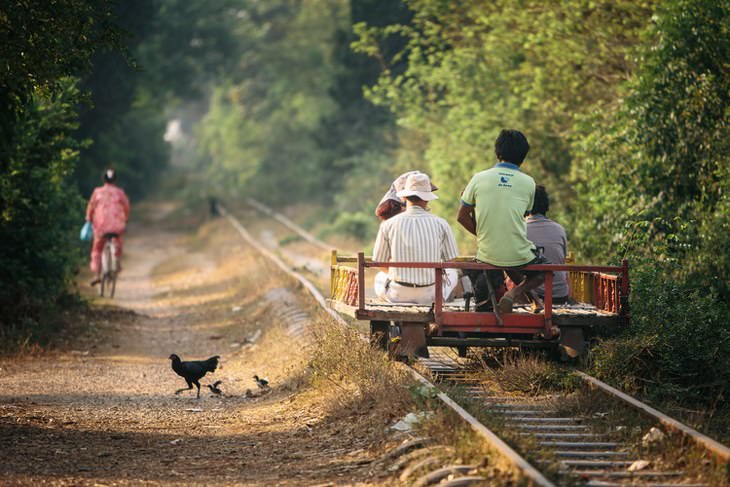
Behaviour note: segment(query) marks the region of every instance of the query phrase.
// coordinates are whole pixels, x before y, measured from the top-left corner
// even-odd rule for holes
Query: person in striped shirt
[[[432,191],[432,186],[427,175],[422,173],[408,175],[403,191],[397,191],[397,196],[406,199],[406,210],[381,223],[373,251],[373,261],[378,262],[440,262],[452,260],[458,256],[458,250],[452,230],[446,220],[430,214],[428,210],[428,202],[438,198]],[[386,272],[379,272],[375,279],[375,293],[382,299],[396,303],[408,303],[430,305],[435,300],[435,269],[399,268],[390,267]],[[426,324],[418,322],[400,322],[400,338],[395,354],[402,357],[418,356],[429,357],[426,339]],[[448,269],[443,277],[444,286],[443,293],[445,299],[450,295],[457,283],[457,273],[455,269]]]
[[[458,256],[458,248],[451,228],[445,219],[429,214],[428,203],[438,198],[433,192],[429,177],[422,173],[415,173],[408,176],[403,190],[397,192],[397,196],[406,199],[406,210],[382,223],[376,239],[373,251],[373,260],[377,262],[441,262],[453,260]],[[435,273],[434,269],[401,268],[388,268],[388,272],[382,272],[377,275],[375,281],[375,294],[382,299],[396,303],[410,303],[430,305],[434,300],[435,292],[434,287]],[[447,298],[452,292],[457,282],[457,271],[449,268],[444,276],[444,297]]]

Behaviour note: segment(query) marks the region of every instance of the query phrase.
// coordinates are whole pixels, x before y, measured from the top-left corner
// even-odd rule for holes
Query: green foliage
[[[84,219],[77,218],[83,211],[83,204],[76,191],[68,182],[69,176],[78,157],[79,144],[70,136],[77,127],[75,107],[79,100],[79,93],[72,79],[58,80],[59,93],[49,94],[37,89],[17,119],[13,136],[14,144],[12,154],[7,161],[7,170],[0,172],[0,241],[4,242],[0,248],[0,306],[3,310],[2,329],[20,320],[33,322],[44,308],[52,307],[65,293],[79,258],[77,241],[79,228]]]
[[[632,64],[629,54],[651,13],[653,2],[576,0],[558,3],[501,1],[493,2],[443,2],[435,0],[412,0],[407,3],[414,11],[413,25],[369,26],[362,24],[354,26],[359,37],[353,48],[382,60],[386,68],[378,83],[367,90],[369,98],[394,110],[402,127],[425,134],[425,157],[430,171],[445,194],[452,195],[444,209],[449,216],[455,212],[461,190],[476,171],[485,169],[494,164],[493,143],[500,129],[506,127],[520,128],[528,135],[532,148],[525,167],[536,179],[553,187],[558,208],[565,208],[571,194],[565,180],[573,160],[570,144],[575,125],[581,116],[613,101],[620,81],[629,77]],[[408,39],[407,47],[389,58],[381,47],[382,40],[397,34]],[[390,64],[407,58],[407,68],[402,72],[390,69]]]
[[[375,234],[377,227],[376,221],[372,215],[359,212],[355,213],[341,212],[336,217],[333,223],[322,232],[324,238],[331,234],[339,234],[354,238],[355,240],[363,241]]]
[[[599,114],[585,126],[585,134],[580,147],[586,162],[574,171],[578,197],[577,207],[585,210],[573,214],[576,247],[585,255],[595,255],[619,243],[630,256],[681,262],[671,273],[677,279],[715,288],[726,301],[729,295],[728,276],[730,270],[727,251],[730,247],[730,223],[728,219],[728,172],[730,152],[727,116],[730,111],[730,79],[727,61],[730,56],[730,7],[723,3],[701,0],[665,2],[641,52],[641,70],[627,87],[628,94],[616,112]],[[596,123],[597,116],[610,121]]]
[[[631,299],[632,321],[631,329],[618,338],[607,340],[594,349],[592,357],[593,369],[598,376],[607,378],[630,390],[641,390],[659,399],[714,404],[722,400],[730,383],[730,329],[728,325],[728,306],[704,286],[698,287],[696,282],[677,280],[671,277],[678,265],[657,265],[656,261],[645,261],[632,274],[632,294]]]
[[[248,2],[241,0],[226,0],[213,3],[170,0],[151,2],[144,0],[127,0],[114,8],[115,21],[127,32],[126,44],[133,62],[116,52],[98,52],[93,59],[93,71],[84,81],[83,88],[90,92],[90,101],[83,109],[79,137],[94,142],[81,153],[81,159],[75,175],[83,194],[88,195],[100,182],[103,169],[111,165],[117,170],[119,182],[133,199],[142,197],[154,188],[170,157],[170,146],[162,140],[169,113],[183,98],[187,101],[200,100],[211,79],[228,68],[235,57],[229,55],[234,51],[233,33],[238,22],[237,11]]]
[[[288,201],[321,195],[326,200],[328,195],[322,188],[322,165],[323,151],[319,142],[321,121],[336,109],[330,93],[337,67],[333,60],[333,41],[336,29],[344,25],[346,10],[342,2],[331,0],[315,0],[294,5],[284,0],[264,3],[241,2],[247,9],[235,34],[241,50],[236,53],[241,60],[224,83],[219,84],[214,91],[209,110],[202,122],[199,132],[202,165],[220,191],[236,192],[242,188],[264,200],[275,203],[282,191],[286,193]]]
[[[102,47],[120,47],[120,34],[113,24],[111,13],[113,2],[109,0],[58,0],[50,2],[7,2],[0,6],[0,58],[2,65],[0,76],[0,149],[7,149],[14,119],[37,90],[45,90],[50,93],[58,90],[60,81],[65,76],[81,74],[88,71],[92,54]],[[0,152],[0,161],[5,161],[7,152]]]
[[[536,2],[445,2],[437,0],[410,0],[407,5],[415,12],[411,23],[396,25],[357,24],[355,49],[380,61],[384,70],[378,82],[366,90],[369,98],[395,112],[402,134],[417,143],[399,151],[400,159],[420,160],[421,153],[441,190],[443,206],[435,209],[452,216],[459,193],[472,174],[494,164],[492,144],[499,129],[510,126],[524,130],[533,146],[524,169],[550,188],[568,230],[571,244],[583,261],[617,262],[625,257],[632,261],[634,326],[623,337],[603,343],[596,351],[595,367],[604,377],[652,391],[659,382],[664,395],[679,390],[696,399],[703,392],[719,393],[710,371],[728,368],[727,349],[730,248],[728,119],[730,98],[730,16],[728,3],[705,0]],[[405,48],[394,53],[383,49],[384,41],[395,36],[407,39]]]
[[[253,2],[242,0],[238,3],[245,13],[238,16],[238,26],[234,32],[237,48],[230,58],[237,60],[211,90],[210,103],[197,128],[199,168],[205,175],[206,192],[235,196],[242,191],[275,205],[311,200],[331,206],[335,214],[340,211],[357,212],[367,207],[369,212],[397,173],[389,154],[399,141],[392,131],[392,117],[388,110],[371,104],[363,97],[362,86],[374,82],[379,75],[380,63],[348,49],[353,37],[351,23],[365,19],[379,24],[407,19],[411,12],[400,2],[385,2],[381,0],[330,0]],[[390,47],[399,48],[396,38]],[[358,192],[357,199],[351,196],[353,190]]]
[[[77,238],[83,214],[83,204],[70,178],[83,146],[73,135],[78,126],[77,108],[83,98],[78,90],[76,77],[89,73],[91,55],[98,50],[119,48],[121,35],[111,14],[112,1],[61,0],[52,2],[16,2],[0,6],[0,58],[2,65],[0,76],[0,242],[0,307],[3,311],[0,323],[0,336],[4,346],[21,345],[28,340],[38,340],[49,328],[48,316],[63,302],[79,257]]]

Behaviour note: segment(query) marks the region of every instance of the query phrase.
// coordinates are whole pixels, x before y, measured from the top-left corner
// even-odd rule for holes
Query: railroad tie
[[[683,484],[673,483],[668,484],[666,483],[649,483],[647,484],[639,484],[643,487],[709,487],[708,484],[691,484],[681,483]],[[599,481],[590,481],[582,485],[589,487],[624,487],[628,484],[611,482]]]
[[[541,446],[546,446],[556,448],[614,448],[618,447],[619,443],[615,442],[577,442],[555,441],[540,441],[538,444]]]
[[[567,470],[562,473],[567,473],[585,478],[588,477],[595,477],[618,478],[629,479],[645,477],[644,478],[678,477],[682,476],[686,473],[683,471],[638,471],[634,472],[620,471],[592,470]]]
[[[557,412],[555,410],[541,409],[534,409],[530,410],[526,409],[504,409],[500,410],[487,410],[493,412],[498,412],[503,414],[506,416],[514,416],[518,417],[531,416],[543,415],[548,414],[554,414]]]
[[[553,453],[559,458],[600,458],[623,457],[627,457],[630,453],[619,451],[598,451],[592,450],[584,451],[562,450],[555,450]]]
[[[531,424],[511,423],[507,423],[506,426],[517,428],[522,430],[535,431],[555,430],[568,431],[574,431],[587,430],[590,428],[585,425],[555,424]]]
[[[578,438],[604,438],[608,435],[604,434],[571,432],[569,433],[535,433],[521,432],[520,435],[527,436],[532,436],[539,439],[555,439]]]

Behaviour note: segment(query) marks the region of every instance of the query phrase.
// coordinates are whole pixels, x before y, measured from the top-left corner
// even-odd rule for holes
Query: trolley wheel
[[[390,322],[386,321],[370,321],[370,343],[374,348],[385,351],[388,351],[389,331]]]

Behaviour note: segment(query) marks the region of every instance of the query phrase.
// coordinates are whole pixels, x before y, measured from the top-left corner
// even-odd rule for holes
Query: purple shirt
[[[564,228],[559,224],[549,219],[543,215],[537,214],[526,217],[527,229],[527,238],[537,246],[544,248],[544,255],[551,264],[564,264],[567,251],[567,238]],[[569,288],[567,278],[567,271],[554,272],[553,283],[553,297],[565,297],[569,295]],[[540,286],[537,291],[540,295],[544,295],[544,287]]]

